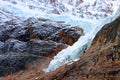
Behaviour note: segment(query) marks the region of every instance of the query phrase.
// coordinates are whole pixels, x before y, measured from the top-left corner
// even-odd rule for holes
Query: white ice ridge
[[[94,27],[90,29],[92,30],[84,35],[85,36],[80,37],[78,41],[72,46],[70,46],[66,49],[65,49],[58,53],[50,63],[48,67],[49,68],[44,69],[45,72],[49,72],[54,70],[63,65],[71,62],[72,60],[72,62],[79,58],[82,52],[83,53],[90,45],[90,44],[98,31],[102,28],[102,26],[106,24],[107,23],[111,22],[117,18],[119,15],[120,17],[119,13],[120,15],[120,7],[119,7],[116,12],[116,13],[106,18],[98,20],[97,22],[90,26],[94,26]]]

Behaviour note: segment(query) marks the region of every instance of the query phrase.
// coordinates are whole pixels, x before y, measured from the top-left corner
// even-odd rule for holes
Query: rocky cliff
[[[83,35],[83,29],[82,29],[78,27],[71,27],[70,25],[63,22],[58,21],[54,21],[42,18],[29,18],[25,20],[20,20],[14,19],[3,22],[0,23],[0,77],[3,76],[17,72],[21,71],[22,70],[26,70],[27,66],[29,67],[28,64],[33,64],[33,62],[35,62],[37,66],[39,64],[39,71],[41,67],[41,72],[44,72],[42,71],[45,66],[45,64],[47,65],[48,63],[58,52],[72,44],[79,39],[79,37]],[[69,43],[66,43],[66,38]],[[62,41],[57,41],[58,39]],[[71,35],[74,34],[76,35]],[[64,37],[67,36],[69,37]],[[41,66],[43,65],[44,67]]]
[[[27,66],[31,66],[30,68],[24,71],[19,72],[2,78],[0,79],[7,80],[22,80],[20,79],[27,80],[120,80],[120,18],[119,16],[116,20],[108,24],[104,25],[102,29],[98,32],[93,41],[90,48],[82,55],[81,54],[80,60],[72,64],[65,65],[52,72],[46,74],[42,72],[43,66],[44,68],[46,64],[47,65],[50,59],[45,58],[37,61],[33,64]],[[1,45],[3,44],[2,42]],[[37,66],[34,66],[35,65]]]
[[[120,18],[119,16],[116,20],[108,24],[107,24],[98,32],[93,41],[90,48],[82,55],[81,54],[80,60],[72,64],[67,65],[63,66],[56,70],[52,72],[46,74],[39,78],[41,80],[120,80]]]

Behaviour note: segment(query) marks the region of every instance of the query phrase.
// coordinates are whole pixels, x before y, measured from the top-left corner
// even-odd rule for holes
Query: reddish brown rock
[[[73,27],[69,28],[65,28],[60,30],[51,36],[46,39],[48,40],[52,40],[56,42],[59,42],[70,45],[74,44],[79,38],[82,34],[83,36],[83,29],[78,27]]]
[[[47,41],[40,40],[34,39],[33,39],[29,41],[27,45],[28,47],[28,53],[35,54],[33,55],[38,55],[47,57],[51,57],[52,58],[59,52],[63,49],[67,47],[67,45],[62,43],[57,43],[53,41],[49,41],[51,40]]]

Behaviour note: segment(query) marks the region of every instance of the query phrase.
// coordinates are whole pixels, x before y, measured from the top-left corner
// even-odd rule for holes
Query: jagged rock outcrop
[[[34,39],[33,39],[29,41],[27,45],[27,49],[28,47],[27,52],[31,54],[38,55],[42,56],[49,57],[53,58],[58,52],[67,47],[67,45],[62,43],[57,43],[53,41],[46,41]]]
[[[64,38],[66,37],[72,40],[72,45],[82,34],[83,33],[81,28],[66,28],[71,26],[61,21],[52,21],[47,19],[41,18],[28,18],[30,19],[22,20],[18,20],[14,19],[9,21],[2,22],[0,25],[0,76],[4,76],[10,74],[12,74],[18,71],[26,69],[26,65],[27,65],[36,60],[37,61],[40,59],[45,60],[43,59],[48,59],[47,62],[46,64],[46,62],[42,64],[43,66],[40,66],[41,72],[42,73],[44,72],[42,71],[45,65],[47,65],[52,58],[60,51],[68,46],[65,40],[61,42],[53,39],[53,38],[57,38],[56,36],[59,36],[61,41],[62,39],[62,37]],[[60,38],[59,32],[57,35],[57,31],[65,31],[62,33],[60,32],[62,36]],[[66,32],[65,35],[63,35],[64,33],[65,32]],[[47,39],[49,37],[52,39]],[[52,36],[53,34],[54,36]],[[67,41],[69,41],[68,39]],[[41,60],[40,62],[42,62]],[[66,29],[63,29],[64,28]]]
[[[38,18],[40,19],[30,18],[26,20],[25,19],[24,24],[25,26],[29,26],[27,28],[26,34],[28,34],[30,39],[31,37],[33,39],[34,38],[38,38],[42,40],[43,40],[50,36],[59,30],[65,27],[69,26],[71,26],[64,23],[61,23],[53,21],[46,19]]]
[[[66,44],[71,45],[76,41],[77,41],[79,37],[83,34],[83,30],[81,28],[77,27],[78,28],[74,27],[70,27],[70,25],[63,23],[65,22],[56,21],[52,21],[47,19],[41,18],[31,18],[21,21],[17,20],[13,20],[7,21],[1,24],[0,25],[0,41],[5,42],[7,40],[12,38],[17,39],[21,41],[27,42],[28,41],[31,39],[33,39],[37,38],[41,40],[52,40],[56,42],[61,42]]]
[[[119,80],[120,78],[120,15],[116,20],[110,23],[105,25],[97,34],[94,39],[91,46],[80,58],[80,60],[70,65],[66,65],[61,67],[55,71],[49,73],[39,78],[41,80]]]
[[[4,48],[0,49],[3,51],[0,53],[13,52],[21,52],[26,51],[26,47],[26,43],[29,43],[31,39],[35,39],[46,40],[48,41],[40,41],[42,42],[39,44],[43,44],[48,43],[49,46],[52,44],[50,43],[55,44],[51,48],[49,52],[49,53],[53,53],[54,55],[62,49],[67,47],[66,44],[71,45],[76,41],[77,41],[79,37],[83,34],[83,30],[81,28],[77,27],[72,27],[68,28],[70,25],[63,23],[65,22],[59,21],[52,21],[48,19],[40,18],[30,18],[22,21],[16,20],[15,19],[8,21],[3,22],[5,23],[0,24],[0,41],[4,42],[5,43]],[[44,51],[42,51],[42,47],[37,51],[37,55],[39,50],[42,53],[40,54],[45,53],[45,51],[43,48]],[[35,44],[31,44],[28,46],[27,47],[32,46]],[[47,40],[52,40],[52,41],[49,41]],[[46,51],[48,54],[48,50]],[[54,42],[51,42],[53,41],[56,41]],[[53,50],[51,49],[54,48]],[[41,45],[43,46],[45,45]],[[32,52],[34,52],[35,50]],[[53,58],[53,55],[52,56]]]
[[[83,29],[82,29],[78,27],[71,27],[69,28],[64,28],[60,30],[51,36],[46,39],[48,40],[52,40],[56,42],[59,42],[70,45],[74,44],[79,38],[82,34],[83,36]]]
[[[3,41],[4,42],[9,39],[12,38],[18,39],[18,40],[27,42],[28,41],[31,39],[35,38],[39,38],[39,39],[43,40],[50,36],[59,30],[68,26],[71,26],[64,23],[61,23],[56,21],[52,21],[47,19],[41,18],[30,18],[22,21],[20,20],[12,20],[4,22],[5,23],[0,24],[0,41]]]

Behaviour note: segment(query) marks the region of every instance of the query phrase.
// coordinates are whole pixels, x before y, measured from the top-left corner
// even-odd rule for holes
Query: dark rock
[[[4,43],[0,41],[0,48],[3,48],[4,47]]]
[[[11,74],[20,70],[25,69],[27,64],[38,59],[38,57],[34,56],[27,56],[23,55],[25,56],[19,55],[14,55],[10,54],[12,55],[7,55],[1,56],[0,54],[0,76],[4,76],[10,74]]]
[[[43,40],[52,35],[59,30],[65,27],[69,26],[71,26],[64,23],[56,22],[46,19],[41,18],[35,19],[37,18],[30,18],[28,19],[23,22],[23,26],[25,26],[22,30],[16,31],[18,32],[21,34],[20,36],[19,33],[18,36],[16,38],[22,41],[30,41],[28,40],[38,38],[42,40]],[[24,33],[25,34],[22,34],[20,33]],[[24,31],[22,32],[19,31]],[[17,33],[14,33],[16,34],[17,34]]]
[[[69,26],[71,26],[64,23],[61,23],[56,21],[52,21],[47,19],[39,18],[30,18],[23,21],[19,20],[13,20],[7,21],[3,23],[0,24],[0,41],[6,42],[5,41],[11,38],[18,39],[18,40],[26,42],[30,40],[31,39],[38,38],[42,40],[43,40],[50,36],[59,30],[65,27]]]
[[[24,42],[14,39],[10,39],[6,41],[3,48],[2,49],[3,54],[4,53],[9,52],[22,52],[26,50],[26,42]]]
[[[47,19],[41,18],[28,18],[30,19],[22,20],[11,20],[0,24],[0,76],[9,75],[7,74],[12,74],[17,71],[20,71],[21,69],[25,69],[26,65],[30,62],[35,61],[39,57],[40,59],[40,55],[43,59],[43,57],[52,58],[59,52],[63,49],[65,49],[68,45],[72,45],[75,41],[77,41],[79,37],[83,34],[83,30],[82,29],[77,27],[77,28],[74,27],[70,28],[66,28],[70,26],[61,21],[52,21]],[[47,40],[49,41],[46,41]]]
[[[58,52],[67,47],[68,46],[62,43],[57,43],[53,41],[46,41],[33,39],[29,41],[27,45],[28,49],[28,53],[30,53],[35,55],[39,55],[49,57],[54,57]]]
[[[0,41],[0,53],[2,53],[2,49],[4,48],[4,43]]]
[[[41,19],[43,20],[39,19],[30,18],[24,22],[26,23],[26,26],[28,26],[28,32],[30,35],[30,39],[38,38],[42,40],[43,40],[52,35],[59,30],[65,27],[69,26],[70,25],[66,25],[63,23],[56,22],[48,20],[45,20]]]
[[[47,40],[52,40],[56,42],[59,42],[70,45],[74,44],[79,38],[82,34],[83,36],[83,29],[82,29],[78,27],[71,27],[69,28],[64,28],[58,31],[54,34],[46,39]]]
[[[0,25],[0,41],[6,42],[5,41],[11,38],[15,38],[20,35],[25,34],[26,30],[25,31],[25,26],[22,24],[23,20],[22,22],[18,20],[9,20],[11,21],[7,21],[1,24]]]

